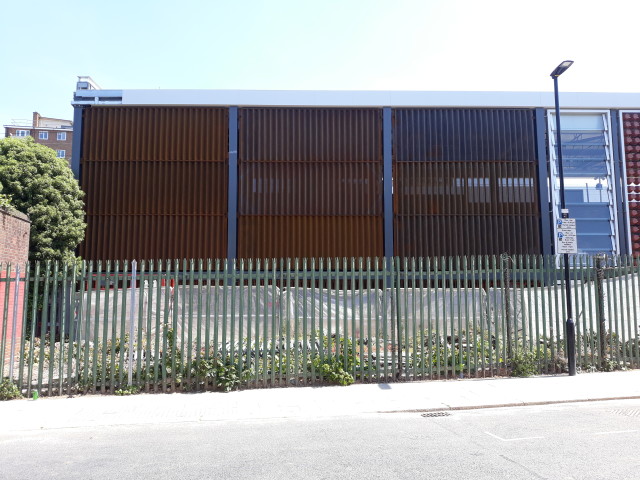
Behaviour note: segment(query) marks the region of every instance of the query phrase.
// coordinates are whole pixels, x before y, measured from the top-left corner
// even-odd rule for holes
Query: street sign
[[[568,218],[562,218],[557,220],[557,254],[574,254],[578,252],[577,247],[576,220]]]

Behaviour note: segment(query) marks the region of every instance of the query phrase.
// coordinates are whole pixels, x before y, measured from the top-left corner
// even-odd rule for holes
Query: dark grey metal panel
[[[76,179],[80,182],[81,176],[81,167],[80,160],[82,152],[83,124],[83,112],[85,107],[75,106],[74,109],[73,134],[71,168]]]
[[[227,258],[232,259],[237,257],[237,228],[238,182],[238,107],[229,107],[229,168],[228,173],[229,177],[228,194],[228,211],[227,218],[228,222],[227,229],[228,233],[227,246]]]
[[[547,255],[552,254],[553,246],[555,242],[552,238],[552,228],[553,217],[552,206],[549,195],[547,147],[546,126],[546,120],[545,109],[541,108],[535,109],[536,133],[536,142],[538,169],[538,179],[539,205],[541,217],[540,224],[542,254]]]
[[[393,257],[394,253],[394,245],[393,241],[394,237],[393,224],[394,226],[393,211],[393,199],[392,195],[393,189],[393,143],[392,120],[392,109],[386,106],[383,110],[383,183],[384,225],[384,255],[388,258]]]

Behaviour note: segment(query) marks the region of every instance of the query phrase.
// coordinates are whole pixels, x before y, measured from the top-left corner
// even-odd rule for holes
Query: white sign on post
[[[568,218],[562,218],[557,220],[557,254],[575,254],[578,252],[577,247],[576,220]]]

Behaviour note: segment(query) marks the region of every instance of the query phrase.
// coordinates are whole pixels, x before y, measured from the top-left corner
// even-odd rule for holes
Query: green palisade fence
[[[54,262],[0,266],[0,368],[25,394],[56,395],[79,393],[112,393],[133,387],[146,392],[189,391],[227,389],[237,386],[252,388],[358,382],[381,382],[484,377],[509,374],[526,364],[530,373],[562,373],[566,368],[564,267],[558,257],[503,255],[499,257],[314,259],[162,260],[61,264]],[[577,366],[583,370],[637,368],[640,361],[639,343],[640,265],[634,257],[577,256],[571,259],[572,292],[575,312]]]

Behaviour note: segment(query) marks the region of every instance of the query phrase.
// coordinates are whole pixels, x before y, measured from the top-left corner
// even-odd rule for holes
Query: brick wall
[[[30,232],[30,223],[26,215],[0,208],[0,342],[4,341],[4,374],[8,374],[8,363],[11,351],[11,339],[13,335],[13,326],[14,310],[16,266],[20,266],[20,278],[24,278],[24,271],[28,256]],[[23,310],[25,290],[25,280],[20,280],[18,286],[15,344],[19,346],[22,337],[23,323]],[[8,264],[12,265],[10,269],[6,268]]]

